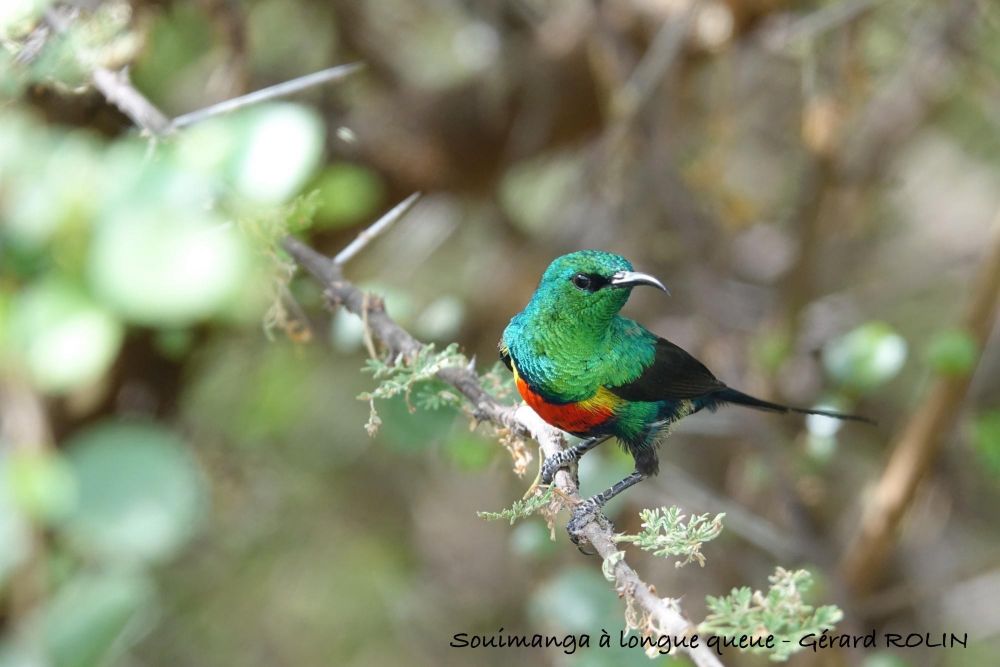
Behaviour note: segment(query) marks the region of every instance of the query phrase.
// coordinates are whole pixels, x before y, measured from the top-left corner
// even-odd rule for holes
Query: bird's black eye
[[[575,275],[572,279],[573,284],[578,288],[582,290],[589,290],[591,287],[593,282],[590,276],[580,273]]]

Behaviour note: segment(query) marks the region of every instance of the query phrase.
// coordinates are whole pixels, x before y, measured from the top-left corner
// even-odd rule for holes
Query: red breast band
[[[585,406],[580,403],[555,404],[547,401],[540,395],[532,390],[529,386],[521,377],[517,377],[516,384],[518,391],[527,404],[538,413],[540,417],[550,424],[564,431],[575,434],[588,432],[608,421],[614,415],[611,407],[590,405]]]

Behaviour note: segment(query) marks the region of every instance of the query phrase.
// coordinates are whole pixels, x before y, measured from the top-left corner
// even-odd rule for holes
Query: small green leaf
[[[370,416],[366,429],[370,435],[375,435],[381,422],[376,410],[375,401],[401,397],[408,411],[415,412],[417,408],[434,410],[445,407],[453,407],[461,403],[461,398],[450,385],[446,385],[436,378],[437,373],[445,368],[468,365],[468,359],[459,352],[457,344],[453,343],[440,352],[436,352],[433,344],[422,347],[414,358],[407,361],[401,360],[391,363],[368,358],[364,371],[372,374],[380,383],[373,391],[361,394],[358,398],[369,402]]]
[[[927,359],[932,368],[943,375],[956,376],[966,375],[973,370],[979,354],[978,346],[973,338],[965,331],[954,329],[942,332],[935,336],[927,348]]]
[[[515,501],[511,507],[498,512],[478,511],[477,516],[489,521],[498,520],[508,520],[512,526],[517,520],[526,518],[543,508],[547,507],[552,500],[555,487],[550,486],[540,493],[537,492],[527,498]]]
[[[835,625],[842,617],[842,611],[831,605],[815,608],[803,602],[802,595],[813,586],[812,576],[806,570],[790,571],[779,567],[769,579],[771,586],[766,595],[760,591],[752,592],[749,587],[735,588],[725,597],[708,596],[705,600],[710,613],[699,627],[700,631],[724,637],[775,635],[775,649],[756,647],[748,650],[757,653],[768,653],[771,660],[784,661],[793,653],[802,649],[798,641],[807,634],[819,634]]]
[[[668,508],[645,509],[640,511],[643,531],[635,535],[624,534],[615,537],[616,541],[633,543],[659,557],[681,556],[685,558],[674,564],[677,568],[693,562],[697,562],[703,567],[705,560],[700,550],[703,543],[714,539],[721,534],[723,514],[718,514],[711,520],[707,514],[691,516],[685,524],[681,509],[674,506]]]

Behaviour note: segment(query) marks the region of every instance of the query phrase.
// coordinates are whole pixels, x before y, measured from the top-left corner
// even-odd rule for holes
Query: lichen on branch
[[[702,543],[716,539],[722,532],[722,520],[726,515],[721,513],[710,519],[708,514],[693,515],[684,523],[685,516],[679,507],[673,506],[668,508],[644,509],[639,512],[642,523],[642,530],[637,534],[622,534],[615,537],[615,542],[627,542],[635,544],[644,550],[665,558],[673,556],[685,558],[674,564],[678,568],[695,561],[703,567],[706,559],[701,552]]]
[[[539,511],[543,510],[549,506],[554,498],[555,486],[550,486],[543,491],[529,495],[524,498],[514,502],[512,506],[498,512],[478,511],[477,516],[489,521],[498,520],[508,520],[511,526],[518,520],[527,518]]]
[[[710,613],[698,630],[722,637],[736,637],[745,636],[757,638],[774,635],[774,649],[755,647],[746,650],[757,653],[767,653],[772,661],[783,661],[802,648],[800,641],[808,635],[821,633],[834,627],[843,617],[841,610],[833,605],[814,607],[804,602],[803,594],[813,586],[812,574],[804,570],[788,570],[778,567],[769,578],[771,585],[767,593],[747,587],[734,588],[729,595],[718,597],[708,596],[706,600]]]
[[[369,402],[370,412],[365,428],[370,436],[374,436],[381,422],[375,404],[376,399],[390,399],[402,395],[410,413],[415,412],[417,408],[431,410],[461,404],[462,398],[453,387],[438,379],[437,375],[446,368],[469,366],[469,360],[460,352],[455,342],[437,352],[433,344],[425,345],[409,358],[399,355],[390,361],[374,358],[367,359],[363,371],[370,373],[380,382],[373,391],[361,393],[357,398]]]

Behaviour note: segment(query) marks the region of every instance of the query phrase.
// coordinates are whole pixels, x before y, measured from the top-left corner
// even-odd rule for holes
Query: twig
[[[163,113],[132,85],[126,68],[114,71],[102,66],[96,66],[91,73],[91,79],[94,85],[107,101],[112,104],[128,117],[134,124],[145,132],[155,137],[165,136],[171,129],[171,121]],[[55,8],[45,10],[44,20],[53,31],[61,36],[65,35],[76,16],[76,11],[68,13]]]
[[[425,345],[396,323],[386,312],[378,299],[366,300],[364,293],[342,277],[340,264],[319,253],[295,238],[286,237],[283,242],[284,249],[321,284],[331,305],[340,305],[353,314],[363,318],[367,306],[367,321],[370,331],[388,350],[391,355],[411,358]],[[593,546],[614,575],[616,591],[634,602],[659,632],[681,637],[694,629],[677,607],[675,603],[659,598],[653,591],[620,556],[611,526],[594,521],[584,528],[583,535]],[[483,389],[477,375],[469,368],[448,367],[439,372],[438,377],[455,388],[469,400],[478,421],[487,421],[520,435],[530,436],[538,442],[543,455],[551,456],[563,448],[563,436],[543,421],[526,405],[518,408],[500,403]],[[562,470],[557,473],[554,482],[558,490],[571,502],[581,502],[582,498],[569,471]],[[686,650],[696,667],[721,667],[722,663],[703,642],[698,649]]]
[[[364,230],[347,246],[333,258],[333,262],[338,265],[343,265],[365,248],[370,242],[385,232],[407,212],[416,202],[422,194],[417,192],[412,194],[387,212],[373,224]]]
[[[785,24],[768,30],[763,36],[763,41],[768,48],[777,51],[785,49],[794,44],[815,39],[825,33],[857,20],[875,9],[882,0],[845,0],[841,2],[829,4]]]
[[[97,67],[92,74],[92,81],[99,92],[112,104],[125,114],[138,127],[153,137],[160,137],[169,134],[172,128],[170,120],[154,105],[132,85],[127,69],[113,71],[103,67]]]
[[[171,129],[179,129],[200,122],[209,118],[268,100],[287,96],[315,86],[343,79],[363,68],[363,63],[356,62],[332,67],[271,86],[200,109],[177,117],[172,121]]]
[[[378,357],[372,336],[371,330],[368,324],[368,314],[370,310],[370,301],[371,295],[365,292],[365,299],[363,313],[361,318],[363,331],[363,341],[367,352],[371,359],[378,359]]]
[[[869,588],[881,572],[890,549],[895,541],[896,529],[937,452],[942,448],[944,437],[950,428],[966,394],[978,359],[978,353],[976,363],[966,375],[941,377],[935,380],[894,443],[889,460],[871,499],[863,509],[860,525],[841,562],[841,570],[845,581],[856,592],[863,592]],[[963,330],[975,340],[980,351],[986,343],[1000,306],[1000,212],[995,221],[998,231],[992,248],[981,268],[962,325]]]
[[[99,66],[92,69],[91,78],[95,86],[108,101],[124,113],[139,128],[153,137],[163,137],[175,131],[213,117],[268,100],[287,96],[315,86],[343,79],[364,68],[364,63],[356,62],[332,67],[271,86],[182,115],[171,120],[139,91],[130,81],[127,68],[115,71]],[[77,15],[75,11],[68,13],[56,8],[49,8],[44,15],[45,23],[60,36],[65,35]]]

